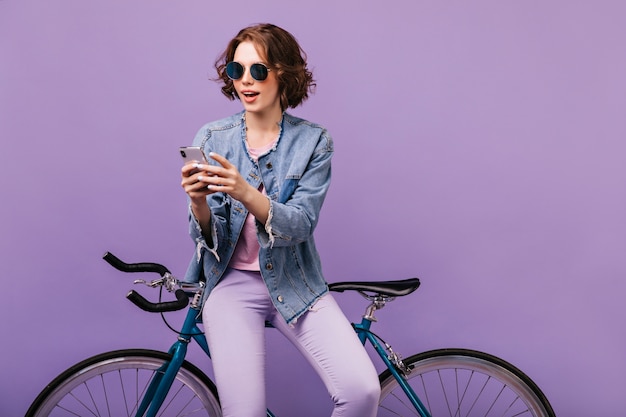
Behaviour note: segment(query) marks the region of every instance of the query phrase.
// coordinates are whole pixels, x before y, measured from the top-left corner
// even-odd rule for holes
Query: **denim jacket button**
[[[273,167],[272,163],[270,162],[269,161],[266,165],[267,170],[268,169],[272,169]]]
[[[266,268],[267,270],[271,270],[273,269],[273,265],[271,263],[267,263],[269,264],[266,264]]]
[[[277,300],[281,303],[283,303],[284,299],[282,295],[279,295],[277,298]]]

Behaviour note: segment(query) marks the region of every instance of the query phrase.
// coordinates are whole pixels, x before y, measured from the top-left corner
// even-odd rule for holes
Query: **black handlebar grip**
[[[153,272],[158,273],[162,276],[170,272],[166,267],[160,264],[154,263],[137,263],[129,264],[122,261],[110,252],[106,252],[103,258],[106,261],[112,266],[117,269],[123,272]]]
[[[188,296],[182,289],[176,289],[175,294],[177,301],[153,303],[146,299],[134,290],[131,290],[126,297],[137,306],[143,310],[149,312],[159,313],[166,312],[176,311],[184,309],[188,304]]]

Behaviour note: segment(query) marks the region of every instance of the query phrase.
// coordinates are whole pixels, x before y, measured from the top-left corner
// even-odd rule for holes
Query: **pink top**
[[[248,213],[240,236],[231,260],[229,266],[235,269],[253,271],[259,271],[259,253],[260,247],[258,241],[256,227],[254,216]],[[276,140],[263,147],[259,148],[252,148],[248,147],[248,151],[251,157],[256,161],[258,157],[266,153],[275,145]],[[265,194],[263,185],[258,189]]]

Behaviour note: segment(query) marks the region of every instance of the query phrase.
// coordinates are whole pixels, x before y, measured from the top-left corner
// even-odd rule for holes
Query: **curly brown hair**
[[[226,64],[233,60],[236,49],[240,43],[248,41],[253,43],[270,69],[275,72],[278,82],[281,107],[283,111],[287,108],[294,108],[301,104],[308,98],[309,92],[313,93],[316,85],[311,72],[307,67],[306,61],[307,57],[295,38],[289,32],[273,24],[263,23],[244,28],[229,43],[227,47],[214,63],[218,74],[216,81],[220,81],[224,84],[221,89],[223,94],[231,100],[238,99],[233,83],[226,73]]]

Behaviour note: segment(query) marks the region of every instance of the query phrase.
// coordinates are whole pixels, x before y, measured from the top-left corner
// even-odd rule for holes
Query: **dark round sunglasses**
[[[233,61],[226,64],[226,73],[228,77],[232,80],[237,80],[243,77],[245,71],[245,67],[241,64],[237,62]],[[250,66],[250,73],[253,79],[257,81],[263,81],[267,79],[268,75],[269,68],[263,64],[259,63],[255,63]]]

